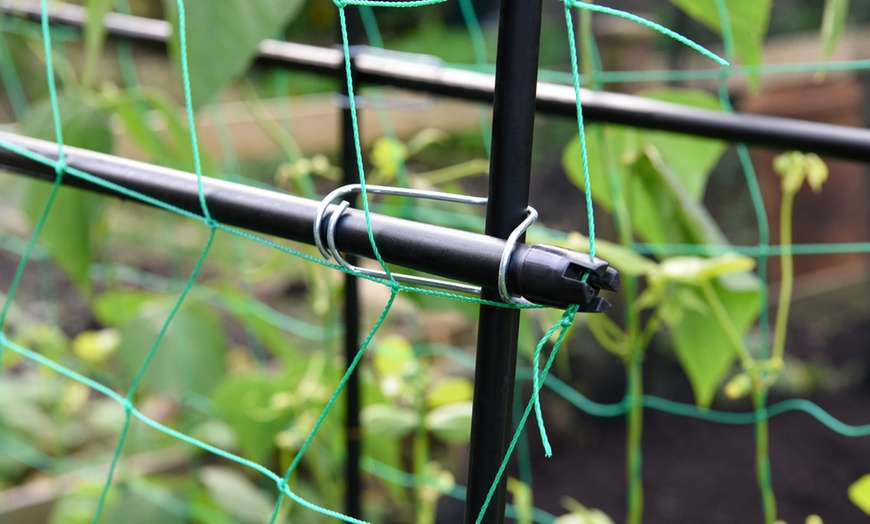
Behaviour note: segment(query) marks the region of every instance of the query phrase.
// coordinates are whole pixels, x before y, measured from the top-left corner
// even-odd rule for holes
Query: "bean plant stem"
[[[710,281],[706,279],[701,285],[701,289],[717,320],[724,330],[728,340],[740,361],[742,366],[747,372],[752,373],[757,367],[756,363],[746,347],[738,330],[719,297],[714,290]]]
[[[639,524],[642,520],[644,502],[643,497],[641,440],[643,427],[643,410],[642,397],[643,391],[642,368],[644,349],[635,330],[632,335],[631,347],[628,366],[628,396],[630,404],[630,409],[627,415],[628,430],[627,445],[628,513],[627,523],[632,524]],[[637,314],[632,316],[637,318]]]
[[[781,269],[779,297],[772,350],[772,365],[774,370],[780,369],[783,363],[787,323],[790,310],[790,305],[792,294],[794,277],[793,260],[791,252],[792,238],[792,218],[795,192],[784,190],[780,210],[780,243],[782,247],[782,253],[780,259]]]
[[[769,437],[768,418],[766,412],[767,386],[761,374],[756,372],[753,378],[753,404],[756,411],[755,435],[756,439],[756,468],[757,478],[762,499],[762,506],[765,524],[773,524],[776,520],[777,511],[775,497],[772,486],[769,456]]]
[[[645,350],[646,329],[641,329],[639,312],[629,305],[636,302],[637,294],[637,279],[630,277],[623,280],[623,287],[626,303],[625,314],[626,332],[628,336],[629,346],[626,363],[627,369],[627,399],[630,407],[627,414],[626,473],[628,487],[627,500],[627,523],[632,524],[641,524],[643,509],[642,457],[641,444],[643,425],[643,405],[642,401],[643,389],[642,367]],[[595,130],[602,148],[603,157],[607,159],[613,206],[613,217],[619,236],[620,243],[625,246],[630,246],[633,240],[630,212],[622,196],[622,183],[620,170],[613,164],[605,131],[601,126],[596,126]],[[658,322],[655,318],[649,322]]]

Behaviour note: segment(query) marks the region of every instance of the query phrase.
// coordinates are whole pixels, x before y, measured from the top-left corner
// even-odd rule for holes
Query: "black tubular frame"
[[[621,124],[639,128],[669,131],[776,149],[793,149],[864,162],[870,149],[870,129],[827,124],[778,117],[744,114],[731,114],[691,108],[624,94],[599,92],[581,89],[585,120]],[[472,101],[493,102],[494,75],[434,65],[431,60],[413,62],[373,48],[359,47],[354,55],[354,68],[359,82],[389,86]],[[341,77],[345,74],[342,50],[265,39],[260,45],[256,63]],[[105,17],[107,35],[163,48],[172,34],[170,24],[165,21],[112,13]],[[541,114],[576,116],[574,86],[544,82],[538,82],[536,108]],[[63,5],[50,8],[50,23],[81,29],[85,18],[85,9],[72,5]],[[41,15],[39,2],[34,0],[0,0],[2,13],[38,21]]]
[[[536,81],[541,0],[502,0],[496,75],[431,65],[430,61],[409,61],[375,49],[355,45],[350,67],[355,82],[390,86],[473,101],[493,103],[493,142],[485,236],[373,214],[370,221],[381,255],[391,263],[484,287],[483,298],[500,301],[495,286],[506,238],[524,217],[528,203],[532,135],[535,113],[574,117],[577,111],[573,87]],[[774,117],[704,111],[627,95],[581,90],[586,121],[598,121],[688,134],[765,147],[799,149],[846,159],[866,161],[870,145],[870,130]],[[512,420],[519,311],[482,304],[480,312],[465,521],[474,523],[504,456]],[[221,224],[311,244],[318,202],[213,179],[201,181],[212,217]],[[66,164],[108,182],[197,215],[201,212],[196,178],[190,174],[66,146]],[[565,308],[583,291],[564,277],[566,267],[583,264],[579,254],[519,243],[514,249],[507,274],[508,288],[539,304]],[[296,69],[345,79],[344,54],[338,49],[267,40],[260,44],[257,64]],[[347,384],[345,512],[361,519],[359,388],[355,378]],[[164,49],[172,33],[168,22],[111,13],[104,19],[108,35]],[[363,212],[351,209],[344,211],[335,233],[336,246],[352,261],[353,255],[372,257]],[[349,274],[345,282],[345,354],[349,361],[359,348],[359,303],[356,278]],[[55,169],[0,147],[0,168],[49,181],[55,181]],[[341,111],[344,184],[355,182],[358,178],[349,109]],[[0,131],[0,139],[50,159],[57,158],[57,145]],[[51,6],[50,23],[82,28],[86,11],[73,5]],[[0,0],[2,14],[40,20],[39,2]],[[504,522],[505,480],[497,488],[482,522],[498,524]],[[67,174],[65,184],[127,199],[123,192]],[[358,44],[356,32],[350,27],[351,44]],[[355,8],[346,7],[352,25]],[[331,205],[324,222],[337,210]]]
[[[362,502],[362,482],[360,464],[362,453],[362,430],[360,418],[360,409],[361,405],[359,373],[352,373],[345,385],[345,398],[346,402],[345,425],[346,453],[345,462],[345,514],[358,519],[363,519]],[[345,280],[343,313],[344,327],[344,353],[346,365],[350,366],[359,350],[360,344],[360,303],[357,277],[350,273],[346,273]],[[340,92],[342,96],[341,125],[341,158],[344,184],[356,184],[359,180],[359,169],[356,160],[356,150],[353,129],[353,117],[350,105],[348,81],[341,82]],[[361,31],[357,7],[349,6],[344,9],[348,20],[347,29],[348,41],[351,46],[356,46],[360,42]],[[356,82],[355,66],[352,59],[348,65],[350,69],[352,85]],[[353,255],[346,255],[348,264],[357,265],[357,258]],[[349,198],[352,206],[355,199]]]
[[[485,234],[506,239],[525,218],[528,212],[533,138],[535,119],[535,99],[540,35],[542,0],[502,0],[500,4],[496,72],[493,104],[492,135],[488,198]],[[476,523],[506,454],[512,431],[520,311],[482,305],[479,309],[477,351],[475,365],[473,403],[465,511],[465,524]],[[504,521],[507,475],[501,478],[480,522],[496,524]],[[500,295],[496,289],[483,289],[482,298],[498,301]]]

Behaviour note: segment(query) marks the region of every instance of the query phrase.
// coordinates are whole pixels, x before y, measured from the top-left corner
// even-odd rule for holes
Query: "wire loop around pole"
[[[323,223],[327,209],[335,200],[345,195],[361,192],[361,184],[349,184],[338,188],[327,195],[318,206],[313,226],[314,243],[326,260],[333,258],[344,269],[352,273],[389,280],[390,275],[383,271],[364,268],[350,264],[341,254],[337,246],[335,238],[338,223],[350,205],[345,199],[331,213],[326,229],[324,246]],[[477,205],[485,205],[488,200],[484,197],[477,197],[440,192],[383,186],[366,185],[366,191],[370,193],[409,197]],[[481,293],[481,287],[463,283],[391,272],[393,279],[399,282],[477,295]]]
[[[498,290],[500,297],[504,302],[524,306],[533,305],[533,303],[521,296],[514,296],[509,293],[507,282],[507,274],[513,250],[518,240],[538,218],[538,212],[531,206],[527,206],[527,216],[512,232],[507,239],[505,247],[500,260],[498,278]]]
[[[349,184],[338,188],[327,194],[321,202],[316,212],[313,227],[314,243],[325,259],[333,259],[344,269],[349,272],[376,278],[389,279],[385,271],[363,268],[349,263],[340,252],[335,239],[339,221],[351,204],[343,199],[331,213],[324,232],[324,222],[327,211],[334,201],[346,195],[361,192],[361,184]],[[521,296],[514,296],[508,291],[507,275],[512,253],[519,239],[538,218],[538,212],[529,205],[526,217],[508,237],[500,261],[496,287],[502,300],[507,303],[522,306],[529,306],[535,304]],[[372,193],[461,203],[473,205],[485,205],[488,198],[414,189],[366,185],[366,191]],[[399,282],[415,285],[444,289],[477,295],[481,294],[481,287],[464,283],[390,272],[394,279]]]

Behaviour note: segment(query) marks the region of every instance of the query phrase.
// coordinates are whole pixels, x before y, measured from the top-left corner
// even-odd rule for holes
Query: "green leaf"
[[[138,480],[130,483],[131,489],[121,491],[120,496],[108,506],[103,520],[108,524],[122,524],[131,522],[131,515],[135,515],[135,522],[143,524],[182,524],[188,521],[181,515],[166,508],[177,501],[166,488],[152,481]]]
[[[407,147],[400,141],[394,138],[382,137],[375,142],[370,157],[373,167],[383,174],[385,181],[391,181],[395,178],[400,168],[403,164],[408,153]]]
[[[628,148],[626,143],[629,136],[635,137],[630,129],[617,126],[607,126],[591,125],[586,128],[585,139],[588,162],[588,173],[594,201],[608,211],[612,211],[613,205],[612,189],[608,177],[609,165],[613,164],[620,173],[621,156]],[[570,180],[583,191],[585,187],[585,182],[583,170],[581,145],[578,136],[572,139],[565,148],[562,159],[563,165]]]
[[[168,394],[180,394],[193,391],[205,395],[209,394],[222,378],[226,371],[224,350],[226,345],[222,321],[211,307],[188,299],[179,309],[168,328],[142,379],[142,387]],[[121,342],[117,355],[128,379],[132,379],[140,369],[175,304],[175,297],[161,297],[155,295],[155,299],[143,302],[129,320],[117,326],[121,335]]]
[[[261,489],[245,475],[233,468],[216,466],[205,466],[201,471],[200,478],[207,491],[216,504],[234,518],[243,523],[259,523],[267,521],[273,512],[275,505],[274,497]]]
[[[220,291],[221,304],[229,309],[238,321],[274,355],[279,356],[287,362],[298,362],[300,358],[305,358],[290,335],[286,332],[287,326],[280,327],[265,317],[261,310],[264,306],[253,301],[251,297],[231,288],[227,288]]]
[[[725,0],[727,7],[734,47],[734,52],[744,65],[757,65],[761,63],[764,38],[766,34],[773,0]],[[717,0],[669,0],[693,18],[703,23],[716,32],[722,35],[722,24],[717,7]]]
[[[104,17],[109,11],[112,5],[112,0],[86,0],[85,7],[87,11],[87,15],[84,28],[84,33],[86,54],[82,84],[86,86],[92,85],[94,74],[101,51],[105,41],[106,31],[104,21]]]
[[[613,524],[613,520],[600,510],[593,508],[587,508],[582,504],[573,499],[566,497],[562,503],[570,512],[557,518],[552,524]]]
[[[471,401],[473,394],[473,384],[469,379],[462,377],[449,377],[434,384],[428,392],[426,396],[426,404],[431,408],[436,408],[458,402]]]
[[[726,142],[683,134],[644,130],[640,132],[639,141],[654,146],[661,156],[663,162],[676,175],[689,195],[698,203],[702,200],[709,175],[727,148]],[[718,98],[705,91],[694,89],[665,88],[641,91],[640,95],[655,100],[713,111],[722,111],[722,106]]]
[[[264,462],[275,448],[274,442],[275,436],[292,422],[293,412],[289,405],[273,403],[275,395],[287,390],[287,384],[296,383],[287,381],[282,389],[273,378],[255,375],[227,377],[212,393],[211,398],[219,416],[231,426],[237,437],[241,453],[245,457],[256,462]]]
[[[689,194],[674,173],[665,165],[654,146],[646,146],[641,154],[629,165],[630,184],[626,191],[626,199],[628,207],[631,211],[632,223],[637,234],[648,242],[655,243],[699,244],[728,244],[727,240],[706,209]]]
[[[748,257],[732,254],[726,254],[711,258],[691,257],[685,256],[668,258],[661,263],[651,278],[693,284],[699,284],[706,280],[730,273],[738,273],[752,270],[755,266],[754,260]]]
[[[99,295],[93,300],[92,309],[95,316],[104,325],[117,327],[129,322],[146,303],[152,302],[160,299],[160,296],[154,293],[145,291],[110,291]]]
[[[193,107],[198,108],[208,103],[232,81],[244,72],[256,54],[261,41],[272,37],[292,20],[304,4],[304,0],[222,0],[218,8],[213,0],[184,0],[187,49]],[[171,48],[173,58],[180,67],[179,49],[177,0],[164,0],[163,4],[174,29]]]
[[[674,288],[666,297],[661,307],[679,311],[679,315],[663,315],[663,319],[668,326],[677,356],[692,385],[697,404],[703,407],[709,407],[716,392],[735,360],[736,354],[729,342],[725,329],[715,316],[711,305],[697,286],[686,284],[673,284]],[[757,279],[745,272],[721,276],[712,282],[712,287],[740,335],[744,337],[759,313],[759,285]],[[699,308],[697,304],[705,304],[705,308]]]
[[[131,139],[147,153],[151,156],[152,161],[163,166],[193,172],[194,163],[189,130],[186,120],[166,93],[155,89],[137,90],[139,89],[113,93],[111,97],[111,110],[119,117]],[[204,173],[216,172],[214,160],[200,146],[200,154]]]
[[[613,192],[618,191],[628,210],[636,233],[649,242],[727,243],[724,236],[701,205],[709,174],[725,150],[724,142],[657,131],[638,130],[619,126],[588,126],[586,136],[590,181],[594,200],[607,211],[613,211]],[[702,91],[683,89],[659,89],[645,92],[644,96],[661,101],[709,110],[720,110],[720,104],[711,94]],[[567,145],[563,155],[563,164],[570,179],[583,190],[584,184],[579,138],[575,138]]]
[[[103,363],[116,351],[120,344],[121,339],[118,330],[114,329],[103,329],[101,330],[89,330],[79,333],[72,341],[71,347],[74,354],[78,357],[89,362],[97,364]]]
[[[446,405],[435,409],[426,414],[425,420],[425,424],[428,430],[436,437],[448,443],[464,443],[468,442],[470,435],[472,407],[472,401],[458,402]]]
[[[829,60],[843,32],[846,22],[850,4],[850,0],[825,0],[825,7],[822,21],[821,36],[824,59]]]
[[[513,499],[513,503],[516,513],[516,520],[517,524],[531,524],[534,522],[533,517],[534,509],[532,499],[532,490],[528,485],[510,476],[507,481],[507,489],[511,494]]]
[[[93,241],[104,204],[104,198],[87,192],[63,186],[58,192],[40,238],[62,271],[86,294],[91,292],[90,268],[94,255]],[[111,152],[113,142],[108,123],[109,113],[97,106],[94,100],[80,90],[62,92],[58,100],[61,119],[61,126],[65,144],[101,152]],[[54,120],[50,103],[46,100],[33,108],[22,122],[22,131],[27,135],[46,140],[55,141]],[[53,187],[45,182],[22,180],[24,186],[23,209],[33,225],[37,224]]]
[[[807,154],[795,151],[791,151],[775,156],[773,164],[774,169],[781,178],[781,188],[783,193],[793,195],[799,191],[805,179],[813,191],[817,193],[821,191],[822,186],[828,178],[829,172],[827,165],[819,156],[813,153]]]
[[[400,438],[410,434],[419,424],[419,415],[415,410],[400,407],[389,404],[382,403],[366,406],[361,413],[361,420],[367,434]]]
[[[417,359],[414,353],[413,347],[407,339],[400,335],[396,334],[392,334],[385,337],[378,342],[373,358],[374,367],[380,377],[401,376],[405,376],[415,371],[418,367]]]
[[[859,479],[849,487],[848,492],[849,499],[864,512],[868,515],[870,515],[870,474],[866,474]]]

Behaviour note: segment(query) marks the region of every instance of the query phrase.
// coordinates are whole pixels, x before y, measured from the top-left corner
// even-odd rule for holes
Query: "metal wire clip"
[[[389,276],[383,271],[363,268],[350,264],[340,253],[336,246],[335,233],[339,219],[350,204],[345,199],[331,215],[326,230],[326,247],[322,239],[322,227],[325,213],[330,204],[344,195],[363,192],[360,184],[350,184],[338,188],[327,195],[321,202],[316,213],[313,227],[315,245],[326,259],[334,258],[342,268],[355,273],[378,278],[387,279],[391,276],[396,281],[409,284],[479,295],[482,287],[456,282],[391,272]],[[371,185],[366,185],[366,193],[402,196],[475,205],[486,205],[487,198],[431,191]]]
[[[601,289],[616,291],[619,287],[618,275],[605,261],[558,247],[541,244],[518,251],[517,244],[520,238],[537,219],[539,213],[530,206],[524,219],[507,238],[500,258],[496,286],[500,297],[504,302],[523,306],[534,305],[535,291],[538,286],[551,286],[553,282],[559,282],[562,291],[559,303],[563,305],[580,304],[583,312],[601,312],[609,307],[607,301],[597,296]],[[360,183],[339,187],[330,193],[322,200],[317,209],[313,226],[314,243],[326,260],[333,259],[345,270],[358,274],[381,279],[392,279],[403,283],[477,295],[481,294],[481,287],[447,280],[384,271],[359,267],[348,262],[337,248],[336,237],[337,226],[344,213],[351,206],[347,200],[342,200],[329,216],[328,223],[324,224],[327,210],[334,201],[346,195],[363,192]],[[371,185],[366,185],[366,193],[401,196],[485,206],[487,198],[431,191]],[[522,273],[521,268],[535,266],[543,279],[530,279],[516,278],[516,272]],[[518,293],[512,294],[509,290],[507,281],[511,278],[515,278]],[[514,263],[512,268],[512,258],[519,257]],[[542,273],[541,267],[549,269]],[[524,295],[530,296],[532,300],[527,299]]]

